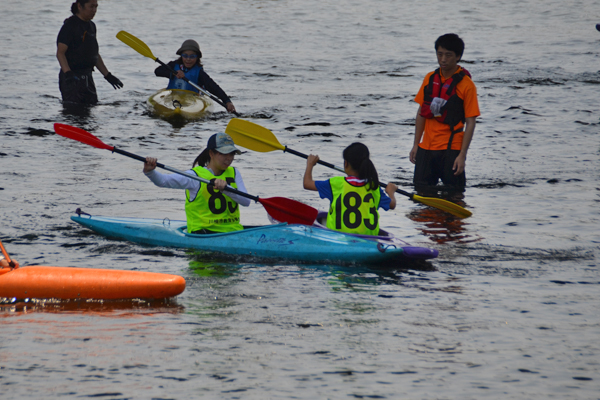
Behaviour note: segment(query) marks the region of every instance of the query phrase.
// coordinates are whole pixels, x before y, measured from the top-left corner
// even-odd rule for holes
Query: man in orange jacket
[[[464,51],[464,42],[457,34],[446,34],[436,39],[435,46],[439,68],[427,74],[414,101],[421,105],[417,113],[414,143],[408,158],[415,166],[413,182],[417,189],[435,186],[441,180],[443,184],[455,189],[463,191],[466,184],[465,166],[467,153],[476,126],[476,117],[480,115],[476,88],[468,72],[458,64]]]

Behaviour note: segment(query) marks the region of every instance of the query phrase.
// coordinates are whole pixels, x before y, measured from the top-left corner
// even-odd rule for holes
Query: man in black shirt
[[[71,5],[72,16],[65,20],[57,39],[57,56],[61,69],[59,76],[59,86],[62,96],[63,102],[94,104],[98,102],[95,85],[92,76],[94,66],[101,72],[106,80],[116,89],[123,87],[123,83],[108,71],[99,53],[99,48],[96,36],[96,27],[92,20],[95,15],[98,5],[97,0],[78,0]]]

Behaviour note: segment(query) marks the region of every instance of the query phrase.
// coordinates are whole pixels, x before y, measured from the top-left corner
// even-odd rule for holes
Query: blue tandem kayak
[[[330,230],[318,223],[311,226],[282,223],[263,226],[249,227],[239,231],[215,234],[191,234],[186,232],[186,221],[163,219],[152,219],[94,216],[84,214],[70,217],[73,221],[104,236],[121,239],[145,245],[191,249],[251,258],[300,262],[344,264],[391,264],[400,267],[413,261],[431,259],[438,256],[438,250],[421,247],[416,247],[392,236],[367,236],[346,234]]]

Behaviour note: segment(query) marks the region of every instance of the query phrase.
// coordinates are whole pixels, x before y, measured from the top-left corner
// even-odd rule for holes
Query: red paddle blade
[[[291,224],[295,224],[312,225],[316,219],[319,210],[305,204],[291,199],[280,197],[272,197],[274,198],[260,199],[258,200],[264,207],[268,214],[277,221],[285,222]]]
[[[88,132],[80,128],[58,123],[54,123],[54,129],[57,134],[89,145],[97,148],[110,150],[112,151],[115,147],[104,144],[100,139]]]

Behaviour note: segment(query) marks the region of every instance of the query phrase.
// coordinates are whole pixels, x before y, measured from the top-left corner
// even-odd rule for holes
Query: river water
[[[600,393],[599,224],[600,33],[594,29],[600,10],[598,1],[497,1],[427,2],[319,0],[121,1],[101,0],[96,18],[101,53],[109,70],[126,84],[117,92],[96,73],[100,104],[79,115],[63,109],[57,84],[56,35],[69,11],[69,1],[26,0],[0,3],[0,30],[3,80],[0,97],[0,239],[20,263],[165,272],[185,276],[188,288],[174,300],[162,302],[24,303],[0,305],[0,397],[4,399],[42,398],[173,399],[204,398],[227,399],[348,398],[371,399],[532,398],[597,399]],[[408,159],[417,107],[412,101],[424,75],[437,66],[432,42],[443,33],[456,32],[467,42],[462,64],[471,72],[478,89],[481,112],[467,162],[468,185],[463,202],[474,216],[461,221],[398,196],[398,209],[382,214],[382,226],[413,244],[437,248],[441,256],[423,270],[252,263],[245,260],[221,260],[180,250],[140,246],[99,236],[69,221],[77,206],[94,215],[184,219],[183,193],[154,187],[141,173],[142,163],[54,135],[53,122],[85,128],[107,143],[141,155],[152,155],[173,168],[187,169],[213,132],[223,131],[231,116],[218,110],[205,120],[176,125],[150,116],[144,101],[166,82],[152,74],[157,65],[114,38],[123,29],[141,38],[162,61],[169,61],[185,38],[199,41],[206,70],[232,97],[241,115],[272,130],[283,145],[340,165],[342,148],[356,139],[368,144],[381,178],[411,192],[412,166]],[[327,203],[302,188],[304,160],[285,153],[245,153],[235,159],[250,193],[265,197],[286,196],[325,210]],[[266,224],[266,214],[259,204],[243,210],[243,224]],[[333,171],[316,167],[315,179],[331,178]]]

